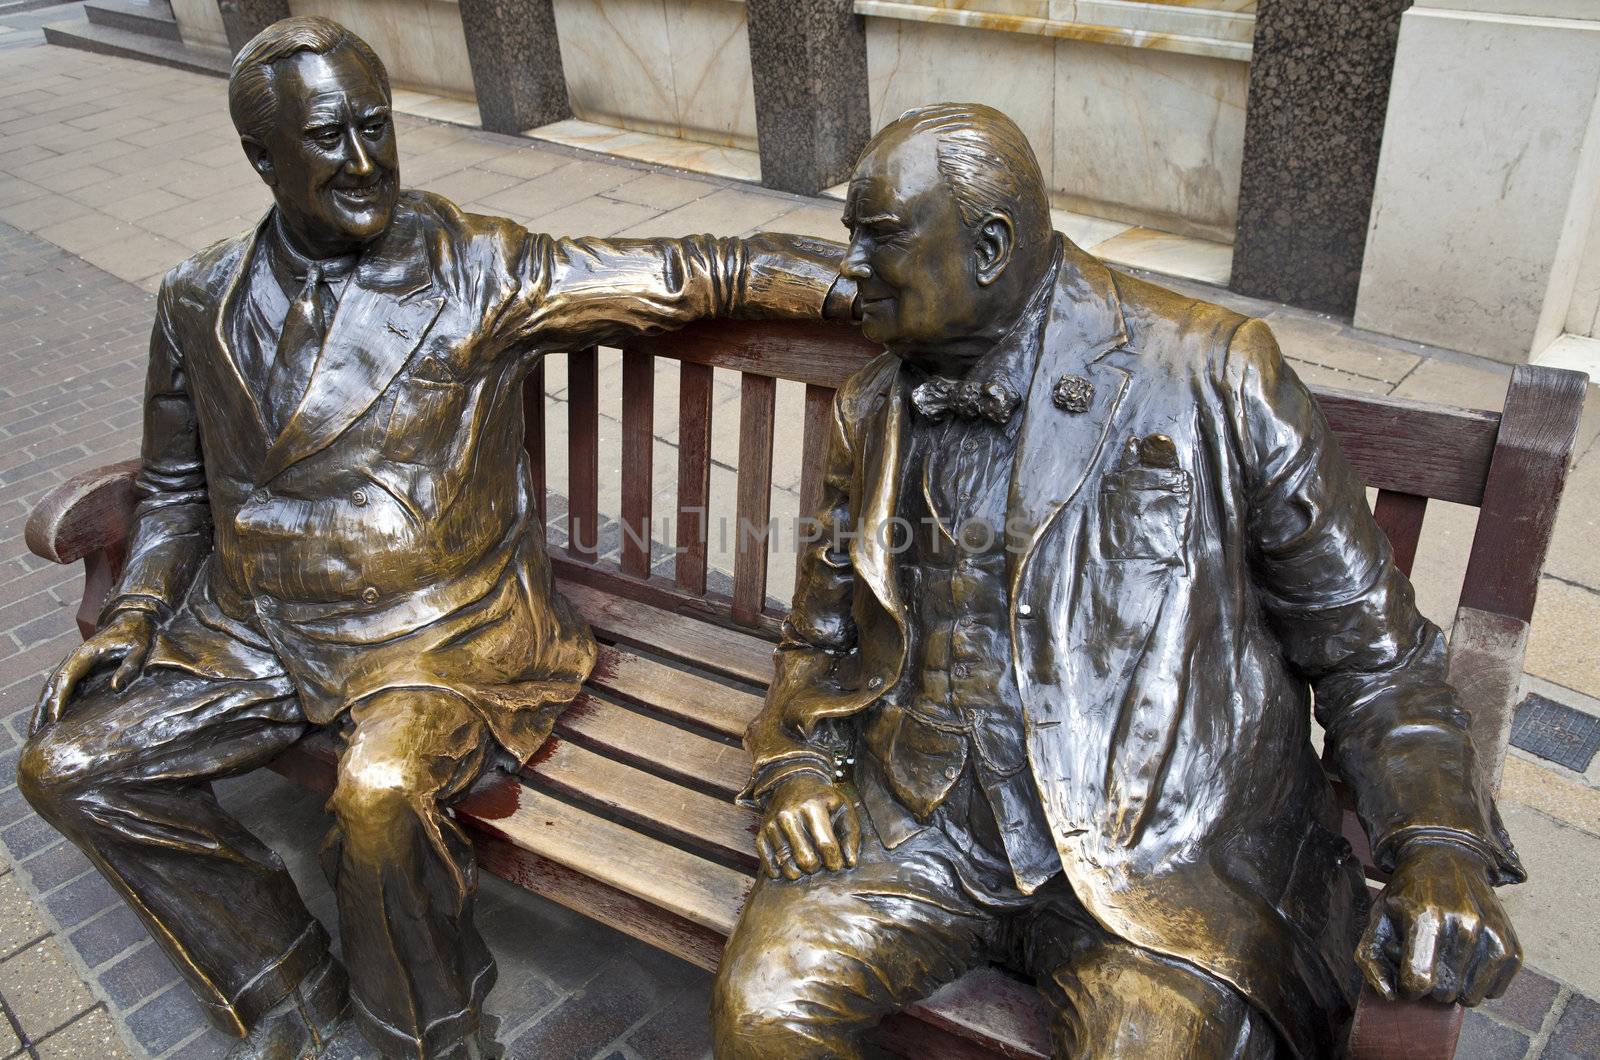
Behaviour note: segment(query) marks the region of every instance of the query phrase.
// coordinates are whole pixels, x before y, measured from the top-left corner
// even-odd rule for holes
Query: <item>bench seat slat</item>
[[[723,935],[730,934],[753,881],[751,877],[578,808],[504,775],[486,790],[476,790],[457,804],[458,813],[468,816],[475,827],[495,835],[520,848],[581,873]]]
[[[773,677],[772,643],[761,639],[616,596],[563,578],[558,585],[559,591],[576,606],[585,619],[604,638],[674,655],[707,670],[764,687]]]
[[[738,741],[762,705],[760,697],[613,646],[603,646],[589,684],[654,713],[698,726]]]
[[[698,787],[730,800],[740,792],[749,776],[749,759],[743,749],[702,737],[633,710],[584,694],[563,711],[557,720],[555,731],[571,740],[644,771],[655,773],[675,782]]]
[[[524,774],[535,786],[620,817],[645,830],[662,836],[674,843],[694,847],[733,861],[753,872],[757,864],[754,848],[755,817],[750,811],[608,758],[558,737],[551,737],[531,761]]]

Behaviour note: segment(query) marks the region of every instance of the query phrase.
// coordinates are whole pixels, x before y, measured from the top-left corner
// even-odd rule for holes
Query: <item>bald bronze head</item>
[[[850,183],[843,219],[851,234],[849,251],[840,270],[859,285],[864,334],[932,371],[950,372],[981,356],[1017,317],[1050,261],[1053,243],[1048,201],[1037,161],[1022,131],[1002,113],[978,104],[943,104],[911,110],[882,129],[866,146]]]
[[[284,19],[263,30],[242,49],[233,64],[229,85],[230,112],[249,161],[273,193],[286,233],[302,252],[315,258],[347,254],[380,235],[390,223],[399,190],[398,163],[388,78],[382,62],[365,42],[332,20],[315,16]]]

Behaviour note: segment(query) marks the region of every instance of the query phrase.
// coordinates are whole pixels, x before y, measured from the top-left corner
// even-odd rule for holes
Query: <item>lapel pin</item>
[[[408,332],[404,329],[391,322],[386,324],[387,329],[401,338],[409,338]]]
[[[1079,414],[1088,412],[1093,397],[1094,389],[1092,382],[1080,376],[1066,374],[1056,383],[1052,395],[1053,403],[1059,408],[1069,413]]]

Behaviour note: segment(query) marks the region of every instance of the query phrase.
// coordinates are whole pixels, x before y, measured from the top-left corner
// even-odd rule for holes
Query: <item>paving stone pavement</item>
[[[136,454],[145,343],[160,275],[181,258],[254,222],[269,200],[236,148],[220,80],[46,46],[22,34],[0,35],[0,1016],[0,1055],[217,1057],[229,1041],[204,1027],[197,1006],[138,923],[82,857],[28,810],[13,784],[17,748],[42,677],[78,640],[72,621],[82,573],[28,556],[20,532],[39,495],[78,471]],[[479,916],[502,967],[490,1004],[514,1056],[637,1059],[705,1056],[706,974],[492,878],[485,880]],[[404,181],[557,234],[743,234],[761,227],[837,238],[839,205],[399,116]],[[1600,958],[1592,943],[1600,865],[1600,761],[1579,774],[1514,751],[1501,803],[1534,881],[1505,891],[1531,962],[1508,996],[1469,1015],[1460,1057],[1600,1056]],[[1600,626],[1600,444],[1600,405],[1592,387],[1576,464],[1535,619],[1527,689],[1600,716],[1593,630]],[[1503,365],[1359,332],[1342,322],[1173,280],[1173,285],[1268,319],[1300,373],[1315,384],[1498,409],[1508,374]],[[315,913],[332,923],[332,900],[314,860],[326,819],[316,798],[264,773],[218,785],[225,803],[287,858]],[[1475,518],[1470,510],[1435,504],[1427,522],[1416,581],[1424,610],[1448,627]],[[731,510],[737,446],[737,379],[720,379],[714,434],[713,504]],[[671,496],[676,440],[676,371],[663,365],[656,383],[658,490]],[[620,357],[608,350],[602,362],[602,468],[616,466]],[[782,517],[797,506],[798,454],[789,446],[774,466],[774,513]],[[561,438],[565,392],[563,365],[549,364],[550,437]],[[792,553],[779,541],[772,555],[773,595],[787,597]],[[800,394],[779,390],[779,425],[799,423]],[[564,485],[565,454],[551,445],[550,482]],[[620,506],[616,475],[603,482],[602,507]],[[560,498],[553,499],[552,533],[561,534]],[[348,1039],[336,1051],[361,1056],[361,1043]]]

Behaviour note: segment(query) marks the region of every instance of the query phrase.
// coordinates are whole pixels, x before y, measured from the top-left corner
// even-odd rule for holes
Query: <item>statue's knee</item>
[[[797,1027],[814,1005],[803,995],[823,984],[813,981],[805,982],[798,980],[779,954],[761,950],[728,950],[723,959],[713,988],[712,1015],[718,1058],[765,1058],[794,1055],[793,1048],[802,1037]]]
[[[397,842],[408,842],[409,826],[432,802],[432,792],[401,762],[392,762],[357,753],[342,762],[330,808],[335,815],[344,844],[362,849],[382,848]]]
[[[55,824],[72,815],[73,810],[90,785],[88,768],[92,763],[89,757],[79,753],[70,740],[62,737],[60,726],[52,726],[32,735],[23,746],[17,765],[17,784],[25,799],[45,819]]]

